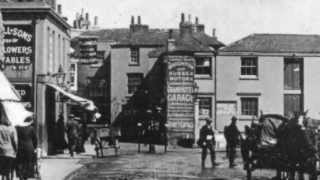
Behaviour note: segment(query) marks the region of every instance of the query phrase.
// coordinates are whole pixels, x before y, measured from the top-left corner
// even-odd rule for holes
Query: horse
[[[303,128],[306,121],[308,121],[305,112],[290,119],[282,116],[273,114],[261,115],[258,123],[252,123],[250,127],[246,127],[245,134],[246,134],[246,138],[242,140],[241,147],[242,156],[244,161],[244,167],[247,171],[248,179],[251,179],[251,170],[258,168],[270,168],[276,169],[277,173],[275,179],[294,179],[295,173],[297,171],[299,175],[299,179],[303,179],[303,174],[305,173],[309,174],[310,179],[316,179],[317,175],[316,174],[315,166],[317,158],[317,154],[313,147],[314,147],[307,136],[307,130]]]

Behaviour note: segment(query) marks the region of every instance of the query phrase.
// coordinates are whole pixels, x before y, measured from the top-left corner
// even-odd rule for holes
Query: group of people
[[[1,116],[0,121],[0,175],[2,176],[2,180],[12,180],[15,170],[17,177],[21,180],[25,180],[29,178],[33,178],[35,176],[36,172],[37,155],[36,154],[37,140],[35,131],[33,127],[33,117],[27,117],[24,122],[24,125],[14,127],[5,117],[6,116]]]
[[[201,159],[201,165],[204,169],[205,165],[205,161],[207,156],[207,152],[209,149],[211,157],[211,162],[213,167],[217,166],[215,152],[215,144],[216,144],[214,131],[211,125],[212,121],[210,118],[206,119],[206,123],[200,130],[200,137],[197,143],[202,148]],[[226,148],[227,156],[229,159],[229,167],[231,168],[235,166],[235,165],[234,161],[236,152],[236,148],[240,141],[241,135],[239,130],[238,129],[236,124],[237,118],[233,116],[231,119],[231,121],[230,125],[225,127],[224,130],[224,135],[227,143],[226,144]]]

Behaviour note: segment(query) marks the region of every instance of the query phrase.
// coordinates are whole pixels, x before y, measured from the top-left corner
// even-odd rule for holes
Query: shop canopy
[[[7,118],[10,123],[11,121],[11,125],[16,126],[25,126],[29,124],[24,122],[26,118],[31,116],[34,114],[31,112],[26,110],[24,104],[20,101],[21,99],[20,95],[18,93],[11,84],[2,71],[0,71],[0,101],[3,107],[2,112],[4,112],[5,116],[0,117],[3,118]]]
[[[66,91],[60,87],[54,84],[48,83],[46,84],[51,87],[57,91],[70,99],[75,102],[79,104],[80,106],[89,111],[93,111],[97,110],[97,108],[94,104],[93,101],[87,99],[73,94]]]

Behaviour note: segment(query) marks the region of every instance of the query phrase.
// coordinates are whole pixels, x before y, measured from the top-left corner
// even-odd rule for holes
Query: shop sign
[[[180,56],[174,57],[171,56],[168,62],[167,87],[167,119],[169,131],[174,132],[183,132],[189,134],[193,132],[194,126],[194,73],[194,61],[192,58]]]
[[[34,41],[33,26],[31,25],[15,25],[11,24],[9,25],[4,25],[4,59],[1,60],[2,69],[14,71],[19,72],[23,71],[24,72],[28,71],[32,72],[32,66],[33,61],[34,46],[33,48]],[[30,73],[30,78],[31,76],[32,73]]]
[[[26,104],[27,107],[31,107],[32,101],[32,89],[31,84],[14,84],[14,86],[16,90],[19,94],[21,98],[21,101]]]

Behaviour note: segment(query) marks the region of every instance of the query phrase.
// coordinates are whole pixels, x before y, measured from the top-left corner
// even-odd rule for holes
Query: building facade
[[[218,124],[217,129],[222,130],[224,125],[228,124],[232,115],[238,116],[240,125],[242,130],[244,125],[248,125],[255,116],[258,116],[260,111],[264,113],[273,113],[287,115],[290,113],[301,112],[309,109],[309,116],[314,117],[319,117],[319,111],[318,109],[320,100],[317,94],[319,90],[317,83],[320,79],[319,70],[320,61],[319,56],[320,48],[319,44],[320,36],[316,35],[273,34],[254,34],[235,42],[221,50],[217,59],[217,114]]]
[[[59,90],[64,89],[68,86],[67,82],[69,77],[68,73],[70,66],[69,60],[70,34],[70,27],[61,15],[61,11],[57,11],[55,1],[46,2],[42,1],[25,1],[13,2],[1,1],[0,4],[3,14],[4,26],[4,57],[1,62],[1,65],[5,74],[18,91],[29,110],[35,112],[36,122],[36,126],[39,143],[39,147],[43,149],[43,155],[55,153],[56,147],[58,143],[55,137],[59,134],[56,133],[56,124],[60,114],[65,121],[67,118],[67,103],[63,100]],[[61,6],[57,9],[61,10]]]

